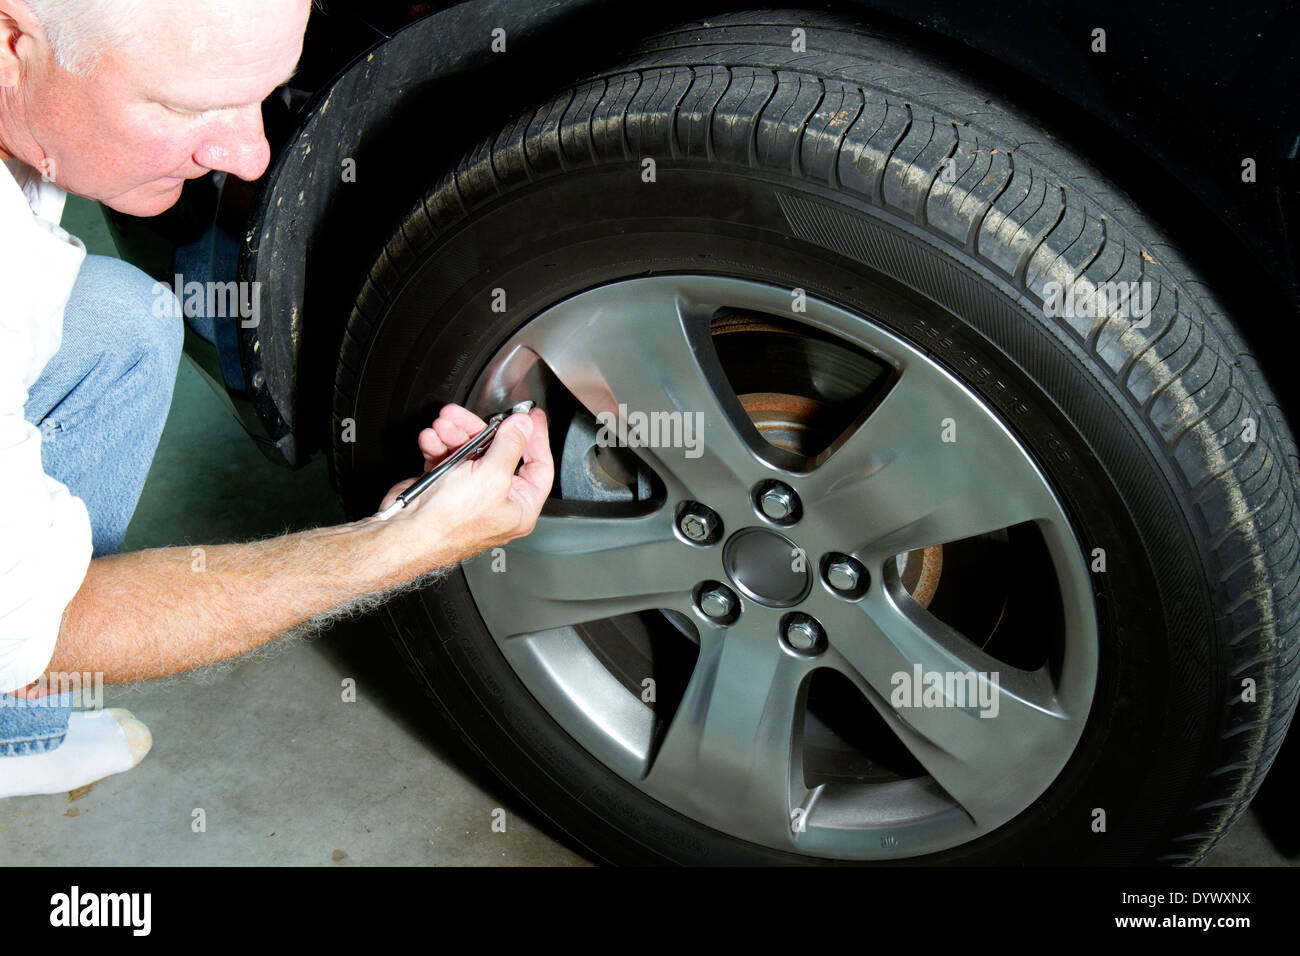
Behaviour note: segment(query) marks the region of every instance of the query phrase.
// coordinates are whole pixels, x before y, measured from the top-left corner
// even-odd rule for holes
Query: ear
[[[49,47],[45,33],[24,0],[0,0],[0,87],[15,87],[19,84],[24,60]]]

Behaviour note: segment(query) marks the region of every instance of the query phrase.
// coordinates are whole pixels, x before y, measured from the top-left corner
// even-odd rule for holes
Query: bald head
[[[81,74],[86,73],[97,55],[104,50],[124,46],[132,28],[145,21],[147,0],[27,0],[27,4],[45,32],[56,60],[64,69]]]

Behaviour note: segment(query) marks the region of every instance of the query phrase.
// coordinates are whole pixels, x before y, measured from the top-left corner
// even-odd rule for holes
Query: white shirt
[[[84,503],[42,469],[40,431],[23,418],[29,390],[61,345],[64,308],[86,253],[84,245],[59,226],[67,193],[16,159],[0,164],[0,692],[9,692],[32,682],[43,673],[52,657],[64,610],[83,582],[92,551],[91,527]]]

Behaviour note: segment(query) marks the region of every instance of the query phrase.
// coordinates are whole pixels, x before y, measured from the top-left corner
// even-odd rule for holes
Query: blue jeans
[[[94,557],[118,553],[146,479],[169,408],[183,341],[183,325],[178,308],[156,308],[155,282],[135,267],[111,257],[87,256],[65,309],[62,345],[30,390],[24,417],[41,430],[43,469],[85,502],[90,515]],[[0,757],[50,751],[63,743],[72,709],[71,694],[26,701],[0,693]]]

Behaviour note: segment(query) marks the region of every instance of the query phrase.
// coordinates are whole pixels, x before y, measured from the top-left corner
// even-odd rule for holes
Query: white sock
[[[119,708],[94,711],[74,711],[70,717],[66,738],[59,747],[46,752],[16,756],[0,756],[0,798],[65,792],[70,791],[132,768],[138,764],[149,751],[152,741],[149,730],[128,711]]]

